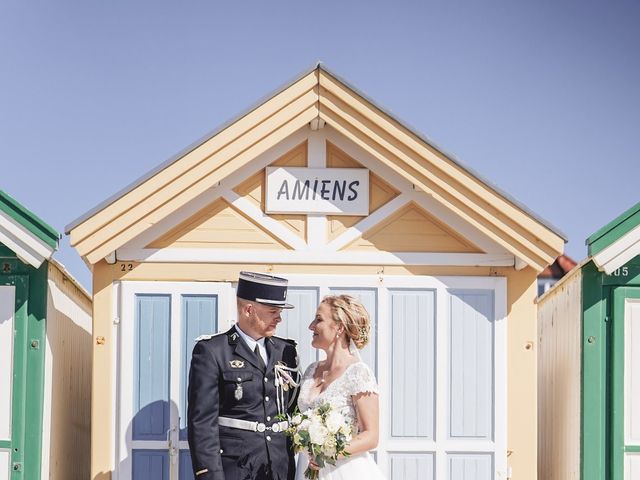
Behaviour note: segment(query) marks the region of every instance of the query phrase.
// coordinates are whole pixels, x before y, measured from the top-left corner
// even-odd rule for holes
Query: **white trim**
[[[170,350],[171,354],[170,363],[170,434],[174,445],[180,445],[179,439],[180,372],[181,310],[181,296],[185,294],[218,294],[218,332],[226,328],[223,316],[228,318],[234,295],[230,282],[167,282],[119,281],[119,319],[113,324],[120,327],[119,349],[117,357],[118,367],[116,384],[118,388],[115,409],[119,416],[117,422],[118,431],[115,461],[115,475],[118,480],[131,480],[132,458],[132,449],[139,448],[168,449],[169,441],[133,441],[131,424],[133,417],[132,389],[134,372],[132,366],[133,352],[135,294],[162,294],[170,296]],[[170,478],[177,479],[179,463],[177,458],[170,458]]]
[[[261,226],[292,248],[298,250],[307,250],[307,244],[297,235],[277,221],[272,218],[254,205],[246,199],[240,196],[232,190],[227,190],[222,193],[222,197],[249,217],[257,224]]]
[[[53,395],[52,394],[52,381],[53,359],[49,335],[46,333],[44,344],[44,371],[43,394],[42,442],[41,449],[41,474],[40,478],[43,480],[49,480],[50,476],[51,436],[51,415]],[[47,313],[48,323],[52,317],[49,314],[50,305],[47,305]],[[49,284],[54,283],[48,280]],[[50,331],[48,327],[46,332]]]
[[[185,205],[118,249],[118,255],[122,248],[126,249],[132,247],[143,248],[211,203],[222,196],[222,192],[232,189],[296,147],[307,140],[308,126],[300,129],[263,153],[241,168],[235,171],[216,185],[207,190]]]
[[[363,233],[383,221],[388,217],[392,215],[398,210],[402,208],[411,201],[410,195],[401,194],[390,201],[342,233],[325,246],[327,251],[337,251],[357,239],[361,237]]]
[[[326,132],[324,129],[315,131],[308,132],[307,141],[308,141],[307,164],[308,168],[326,168]]]
[[[0,353],[2,360],[0,372],[0,440],[10,440],[12,437],[12,425],[14,370],[14,342],[16,326],[15,313],[16,299],[16,287],[12,285],[0,285],[0,348]]]
[[[458,253],[391,252],[342,251],[338,252],[309,251],[251,250],[198,249],[182,248],[150,249],[138,249],[128,248],[119,250],[118,256],[121,261],[184,263],[200,263],[204,262],[219,263],[244,263],[315,264],[364,265],[416,265],[439,266],[494,266],[513,267],[515,258],[510,254]]]
[[[365,167],[375,173],[404,195],[411,195],[411,199],[442,223],[448,226],[486,253],[507,253],[505,249],[487,236],[452,212],[423,191],[415,189],[409,181],[353,143],[329,126],[325,129],[327,141],[331,142]]]
[[[636,256],[640,254],[640,224],[633,229],[622,236],[610,245],[592,257],[596,265],[600,271],[604,271],[607,275],[611,275],[616,270],[624,265]]]
[[[307,157],[308,167],[313,168],[322,168],[326,167],[326,129],[309,132],[307,142]],[[322,249],[326,245],[327,239],[327,219],[325,214],[307,214],[307,229],[306,236],[309,249]]]
[[[640,440],[640,405],[637,401],[640,397],[640,381],[638,381],[640,370],[640,299],[632,298],[625,298],[624,307],[624,379],[624,444],[630,446],[640,446]]]
[[[51,257],[56,248],[52,248],[37,237],[31,232],[4,212],[0,210],[0,242],[4,244],[14,252],[20,259],[38,269],[43,261]]]

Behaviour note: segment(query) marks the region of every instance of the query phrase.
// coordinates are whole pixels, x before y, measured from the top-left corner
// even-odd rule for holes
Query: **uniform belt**
[[[267,430],[277,433],[287,429],[289,425],[287,421],[283,421],[274,423],[270,426],[268,426],[264,423],[260,422],[256,422],[232,418],[226,417],[219,417],[218,420],[219,425],[239,429],[257,432],[261,433]]]

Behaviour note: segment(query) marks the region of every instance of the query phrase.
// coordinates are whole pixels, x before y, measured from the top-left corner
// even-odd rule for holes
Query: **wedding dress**
[[[378,388],[373,372],[364,362],[360,361],[348,366],[342,375],[328,385],[326,389],[312,399],[312,392],[314,381],[313,376],[317,367],[317,362],[310,364],[302,378],[298,403],[299,410],[303,412],[310,408],[315,408],[324,403],[330,403],[334,408],[339,410],[355,425],[357,421],[356,410],[351,397],[361,393],[378,393]],[[369,452],[363,452],[337,461],[335,466],[327,465],[320,470],[319,480],[350,480],[359,479],[384,480],[382,473]],[[296,469],[296,480],[303,480],[305,471],[308,465],[308,456],[301,453],[298,457],[298,463]]]

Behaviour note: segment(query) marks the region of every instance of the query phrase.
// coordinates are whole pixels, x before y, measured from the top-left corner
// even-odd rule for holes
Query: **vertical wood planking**
[[[625,444],[629,445],[640,446],[640,301],[635,299],[627,299],[625,307],[625,363],[624,367],[625,383]]]
[[[390,460],[391,480],[434,480],[434,461],[433,454],[390,454]]]
[[[286,338],[291,338],[297,341],[297,346],[301,370],[303,373],[307,366],[318,359],[318,351],[311,347],[311,333],[308,327],[315,315],[319,300],[319,292],[318,288],[311,288],[293,287],[288,289],[287,301],[296,307],[292,309],[283,310],[282,316],[283,322],[278,327],[278,331],[277,335]]]
[[[191,458],[189,450],[180,450],[179,457],[179,476],[178,480],[193,480],[194,477]]]
[[[340,295],[344,294],[352,296],[358,299],[363,305],[369,314],[370,318],[371,330],[369,334],[369,342],[359,353],[362,359],[371,369],[377,376],[377,342],[378,338],[377,331],[377,293],[375,289],[358,289],[332,288],[330,291],[331,295]]]
[[[166,440],[166,433],[169,428],[169,387],[170,295],[136,295],[136,312],[134,348],[135,352],[134,403],[133,440]]]
[[[492,439],[493,421],[493,303],[493,291],[473,291],[453,290],[450,299],[450,437]]]
[[[12,389],[13,365],[14,321],[15,299],[15,286],[0,286],[0,394],[0,440],[11,440],[11,435]]]
[[[133,450],[133,471],[132,480],[169,480],[169,461],[167,451],[153,450]]]
[[[563,283],[541,297],[538,302],[538,413],[538,472],[540,478],[549,478],[568,479],[579,478],[580,470],[581,367],[582,303],[582,270],[578,269],[563,279]]]
[[[192,295],[182,295],[181,300],[181,320],[182,324],[181,355],[182,359],[180,367],[180,380],[181,384],[179,409],[180,415],[180,440],[187,440],[187,400],[188,374],[193,348],[196,342],[196,338],[204,334],[215,334],[218,329],[218,296]]]
[[[449,480],[493,480],[493,459],[491,454],[452,454],[448,456],[449,470]]]
[[[434,412],[435,348],[434,339],[435,293],[430,290],[390,290],[390,316],[392,333],[391,372],[392,421],[391,436],[396,437],[417,437],[434,439]]]

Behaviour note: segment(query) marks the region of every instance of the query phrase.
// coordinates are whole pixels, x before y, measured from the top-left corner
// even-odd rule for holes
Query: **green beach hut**
[[[640,202],[586,239],[588,257],[538,300],[539,360],[538,364],[539,450],[538,465],[540,479],[629,480],[640,478]]]
[[[89,476],[90,450],[91,316],[91,297],[52,256],[58,245],[59,233],[7,194],[0,190],[0,480],[83,479]]]

